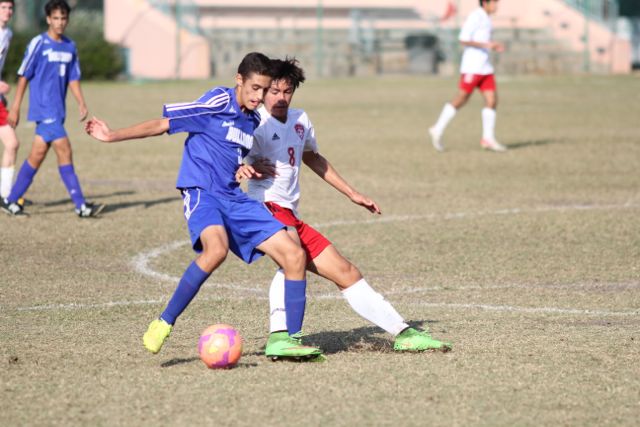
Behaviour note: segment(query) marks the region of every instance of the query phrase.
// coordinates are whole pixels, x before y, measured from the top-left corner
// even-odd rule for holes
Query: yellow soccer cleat
[[[172,326],[162,319],[157,319],[152,321],[143,337],[143,345],[150,352],[155,354],[159,352],[165,341],[169,336],[172,330]]]

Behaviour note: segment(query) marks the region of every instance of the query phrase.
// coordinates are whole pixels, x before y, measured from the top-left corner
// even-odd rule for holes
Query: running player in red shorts
[[[461,62],[459,88],[459,92],[453,100],[445,105],[436,124],[428,130],[434,147],[437,151],[443,151],[442,136],[446,127],[456,114],[458,109],[465,105],[475,89],[479,89],[485,100],[485,106],[482,111],[483,135],[480,143],[483,148],[498,152],[506,151],[506,147],[498,142],[495,137],[494,131],[496,119],[497,94],[493,67],[490,62],[490,51],[503,52],[505,47],[500,43],[491,40],[492,34],[492,24],[489,16],[497,11],[498,0],[480,0],[480,7],[470,14],[462,27],[459,37],[460,42],[465,48]]]
[[[317,231],[300,219],[297,210],[300,195],[299,180],[299,166],[304,163],[324,180],[357,204],[376,214],[382,213],[376,203],[350,186],[318,151],[314,128],[307,114],[302,110],[289,108],[294,92],[305,79],[303,70],[298,67],[295,59],[274,60],[274,76],[271,86],[265,95],[264,104],[259,110],[261,123],[254,133],[254,142],[245,166],[236,173],[237,179],[250,178],[248,192],[249,196],[265,203],[275,217],[285,225],[307,254],[307,270],[319,275],[335,283],[347,301],[358,314],[395,336],[394,349],[399,351],[450,350],[451,345],[434,339],[426,332],[411,328],[384,297],[371,288],[356,266],[343,257],[331,243]],[[284,304],[284,276],[279,270],[273,279],[270,290],[270,335],[265,351],[267,357],[281,357],[279,342],[287,334]]]

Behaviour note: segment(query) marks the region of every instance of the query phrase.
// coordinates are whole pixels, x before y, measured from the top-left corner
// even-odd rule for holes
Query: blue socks
[[[203,271],[194,261],[188,267],[182,277],[175,291],[163,313],[159,317],[173,326],[176,320],[187,307],[198,292],[201,286],[211,274]]]
[[[21,197],[25,194],[32,182],[37,170],[30,165],[26,159],[22,165],[20,169],[15,182],[9,195],[7,199],[10,203],[15,203]]]
[[[85,203],[85,199],[82,192],[76,173],[75,173],[73,164],[69,164],[67,165],[59,166],[59,173],[62,179],[73,202],[78,209]]]
[[[290,280],[285,278],[284,295],[284,299],[286,315],[286,326],[290,336],[301,331],[302,327],[305,310],[306,300],[306,280]]]

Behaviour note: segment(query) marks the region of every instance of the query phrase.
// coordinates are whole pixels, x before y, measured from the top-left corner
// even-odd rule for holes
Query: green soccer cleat
[[[165,341],[169,336],[173,326],[161,319],[157,319],[152,321],[143,337],[143,343],[145,348],[150,352],[155,354],[159,352]]]
[[[302,345],[301,338],[301,334],[297,334],[290,336],[285,330],[280,332],[272,332],[269,336],[265,350],[265,355],[274,361],[280,359],[311,360],[323,357],[322,350],[316,347]]]
[[[413,328],[407,328],[396,337],[394,345],[394,350],[398,351],[419,352],[417,351],[435,350],[445,352],[449,352],[452,348],[451,344],[439,341],[432,338],[428,332],[424,331],[419,331]]]

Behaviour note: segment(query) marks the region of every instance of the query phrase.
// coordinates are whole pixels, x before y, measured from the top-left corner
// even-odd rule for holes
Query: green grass
[[[640,137],[636,96],[640,83],[635,77],[522,77],[501,80],[497,135],[511,149],[503,154],[484,152],[479,147],[481,101],[477,95],[457,116],[445,134],[446,153],[435,153],[426,138],[426,131],[456,88],[452,79],[392,77],[378,79],[310,81],[296,95],[294,104],[310,112],[322,152],[351,183],[379,203],[384,215],[378,219],[352,204],[307,170],[303,174],[301,212],[307,222],[317,225],[412,325],[429,327],[434,336],[454,343],[452,353],[395,354],[390,337],[354,314],[330,283],[311,277],[305,329],[308,342],[326,349],[327,363],[273,363],[262,355],[268,329],[267,289],[275,266],[266,258],[249,267],[230,256],[181,317],[166,347],[155,357],[142,348],[141,337],[149,322],[160,313],[192,256],[182,213],[182,203],[174,185],[181,154],[183,135],[110,145],[94,143],[83,132],[71,100],[67,128],[73,141],[75,166],[88,199],[109,204],[99,220],[78,220],[58,175],[53,153],[41,168],[27,196],[34,201],[27,220],[0,216],[0,380],[0,425],[383,425],[422,426],[635,425],[640,409],[638,363],[640,355]],[[91,112],[117,127],[160,116],[162,103],[195,99],[211,82],[83,85]],[[196,357],[199,332],[214,322],[236,325],[246,342],[239,367],[225,371],[208,370]],[[34,127],[25,121],[19,129],[21,163],[29,149]],[[146,260],[153,277],[141,271],[140,257],[175,243],[175,247]]]

